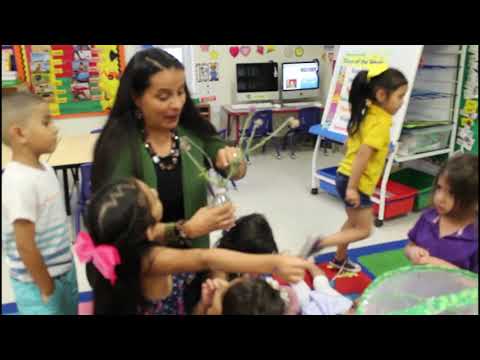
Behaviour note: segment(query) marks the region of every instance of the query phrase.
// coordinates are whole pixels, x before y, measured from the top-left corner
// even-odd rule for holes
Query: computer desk
[[[85,134],[85,135],[61,137],[54,152],[50,154],[45,154],[40,157],[42,161],[46,162],[56,170],[61,170],[63,174],[64,192],[66,212],[69,217],[71,215],[70,196],[69,191],[68,172],[69,168],[74,176],[74,182],[78,182],[78,170],[81,164],[92,162],[93,158],[93,152],[95,144],[100,134]],[[11,152],[10,148],[2,144],[2,170],[11,160]]]
[[[248,115],[249,111],[246,109],[236,110],[232,109],[231,105],[225,105],[221,107],[227,113],[227,138],[230,138],[231,130],[231,120],[234,119],[236,128],[235,139],[235,143],[238,145],[239,142],[241,129],[240,128],[240,117]],[[319,106],[312,102],[312,105],[305,105],[296,107],[290,106],[284,106],[268,108],[262,108],[256,109],[256,111],[271,110],[273,114],[284,113],[297,113],[304,108],[315,107],[324,108],[321,106]]]

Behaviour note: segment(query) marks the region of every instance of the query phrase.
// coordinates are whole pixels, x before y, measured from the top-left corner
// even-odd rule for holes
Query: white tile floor
[[[297,159],[292,159],[285,154],[281,160],[277,160],[273,155],[273,146],[264,154],[259,154],[253,157],[246,178],[238,182],[238,191],[232,190],[230,194],[232,199],[238,207],[237,214],[241,216],[254,212],[264,213],[272,226],[275,238],[281,251],[288,250],[293,253],[298,252],[307,235],[315,233],[329,234],[337,231],[346,219],[343,205],[339,200],[323,192],[316,195],[311,195],[311,166],[312,150],[304,150],[297,152]],[[417,212],[410,215],[387,221],[381,228],[375,228],[372,236],[363,241],[352,244],[352,248],[376,244],[404,239],[409,229],[413,226],[419,215]],[[7,268],[2,256],[2,304],[14,301],[9,281]],[[318,158],[318,167],[324,167],[337,165],[342,156],[340,152],[336,153],[329,152],[328,156],[321,154]],[[84,267],[77,263],[79,287],[80,292],[90,290],[85,276]],[[212,242],[220,237],[220,232],[214,232],[211,237]]]

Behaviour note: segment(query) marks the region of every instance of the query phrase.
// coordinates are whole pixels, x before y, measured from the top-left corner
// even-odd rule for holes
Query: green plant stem
[[[258,124],[254,124],[252,131],[247,142],[246,150],[246,154],[247,152],[249,155],[249,150],[257,129],[259,126],[256,125]]]
[[[230,180],[235,173],[236,173],[240,166],[241,161],[244,159],[244,155],[242,150],[240,149],[239,151],[240,153],[238,157],[231,162],[227,176],[227,180]]]
[[[222,176],[218,182],[217,179],[214,180],[207,176],[207,178],[214,182],[217,186],[226,187],[227,181],[231,178],[238,168],[239,162],[233,161],[230,166],[229,171],[229,172],[226,179],[225,180]],[[182,137],[190,144],[192,145],[202,153],[206,158],[212,168],[214,168],[214,166],[211,160],[204,150],[196,144],[189,138],[186,136]],[[198,164],[191,156],[188,151],[187,153],[188,155],[196,165]],[[201,171],[205,171],[204,170],[203,166]],[[242,159],[242,155],[241,154],[240,159]]]
[[[245,137],[245,133],[247,128],[248,128],[255,113],[256,112],[251,112],[253,113],[249,113],[249,114],[245,120],[241,135],[239,142],[240,146],[241,146]]]
[[[267,142],[273,138],[275,136],[289,124],[289,120],[286,120],[282,125],[278,127],[275,131],[263,140],[256,145],[251,148],[249,147],[247,147],[246,152],[248,154],[250,154],[255,150],[262,146]]]
[[[187,136],[183,136],[183,138],[187,140],[189,144],[190,144],[193,146],[203,154],[209,163],[209,164],[213,169],[214,167],[214,166],[208,154],[199,146]]]
[[[199,171],[201,177],[202,177],[206,180],[209,190],[213,196],[215,195],[213,190],[211,187],[210,182],[214,182],[217,185],[219,185],[218,182],[214,181],[208,176],[208,172],[205,167],[199,164],[189,152],[190,151],[183,150],[183,153],[185,153],[196,167]]]

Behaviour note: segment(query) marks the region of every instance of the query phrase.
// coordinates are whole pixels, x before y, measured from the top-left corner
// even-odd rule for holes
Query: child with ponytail
[[[331,266],[342,271],[359,272],[361,267],[349,260],[347,250],[349,243],[365,239],[370,235],[373,219],[371,207],[372,203],[370,199],[382,174],[385,162],[389,152],[390,134],[393,116],[403,104],[403,100],[408,88],[408,82],[404,75],[398,70],[386,67],[377,71],[360,71],[354,78],[349,95],[349,102],[351,106],[351,116],[348,126],[348,139],[346,143],[346,154],[338,167],[336,179],[336,187],[339,194],[345,203],[347,219],[339,232],[324,238],[316,237],[311,238],[304,246],[303,255],[310,255],[326,247],[337,246],[335,258],[330,262]]]

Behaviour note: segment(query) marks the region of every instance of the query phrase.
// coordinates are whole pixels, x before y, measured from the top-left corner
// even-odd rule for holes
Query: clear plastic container
[[[398,155],[402,156],[413,155],[421,153],[443,149],[448,147],[450,136],[452,129],[452,125],[447,125],[445,126],[438,126],[420,129],[405,129],[402,134],[399,141]]]

